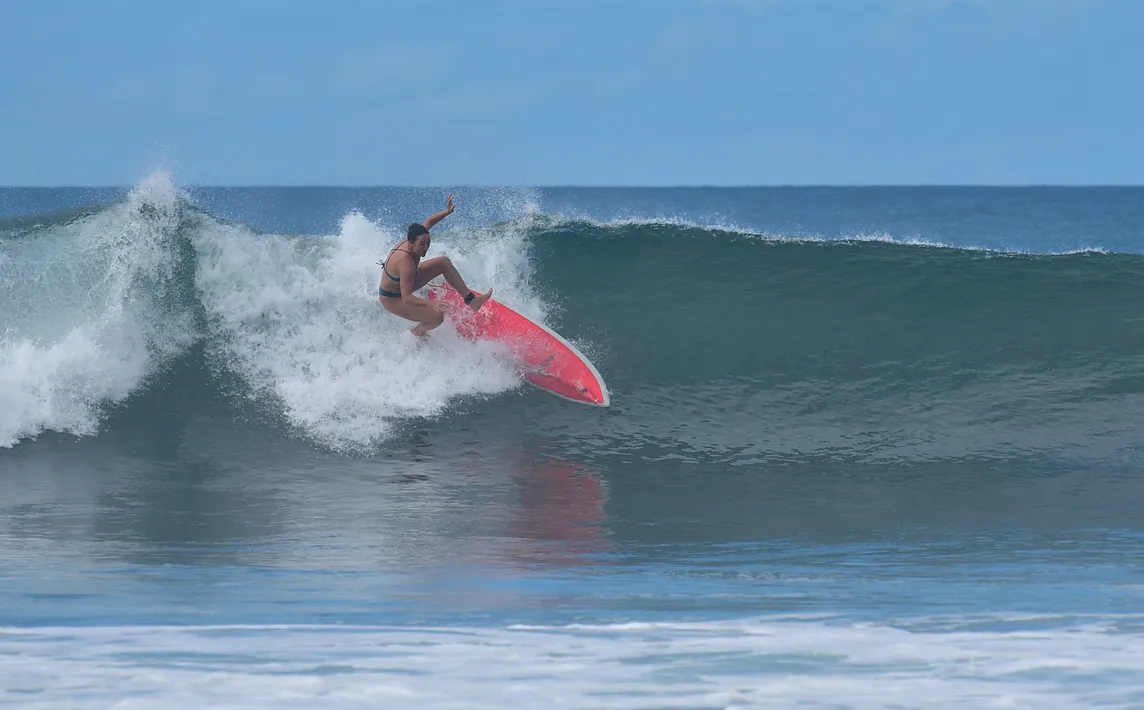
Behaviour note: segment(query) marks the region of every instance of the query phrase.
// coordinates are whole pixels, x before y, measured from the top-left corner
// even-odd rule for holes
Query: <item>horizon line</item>
[[[644,190],[699,189],[818,189],[957,188],[1022,189],[1055,188],[1081,189],[1104,188],[1142,188],[1144,183],[934,183],[769,183],[747,184],[668,184],[660,185],[638,184],[598,184],[578,183],[556,184],[382,184],[252,183],[247,184],[207,183],[200,184],[188,183],[181,186],[188,188],[227,189],[345,189],[349,190],[374,189],[432,189],[443,190],[466,189],[633,189]],[[144,182],[145,178],[133,184],[2,184],[0,189],[85,189],[108,190],[131,189]]]

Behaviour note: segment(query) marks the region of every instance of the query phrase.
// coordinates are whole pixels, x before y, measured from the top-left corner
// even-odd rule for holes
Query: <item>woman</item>
[[[418,323],[410,330],[419,337],[442,324],[447,306],[443,301],[432,301],[414,296],[413,292],[423,287],[436,277],[443,275],[448,283],[460,294],[465,294],[464,300],[475,312],[492,296],[492,289],[481,295],[470,291],[449,258],[443,256],[421,261],[427,253],[431,242],[429,230],[455,210],[454,196],[449,194],[446,209],[427,218],[423,224],[412,224],[408,227],[406,240],[395,247],[381,264],[383,268],[379,289],[379,301],[388,312]]]

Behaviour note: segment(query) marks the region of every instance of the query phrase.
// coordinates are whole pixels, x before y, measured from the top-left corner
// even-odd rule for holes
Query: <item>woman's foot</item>
[[[491,297],[493,290],[489,289],[486,293],[482,294],[476,292],[472,292],[476,295],[468,305],[474,312],[479,310],[484,303]]]

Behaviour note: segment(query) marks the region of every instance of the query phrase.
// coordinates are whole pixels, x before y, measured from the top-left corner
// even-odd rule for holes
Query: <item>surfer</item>
[[[470,290],[448,257],[442,256],[422,261],[431,244],[429,230],[455,210],[454,196],[449,194],[446,209],[430,216],[421,224],[415,223],[408,226],[406,240],[392,249],[386,259],[379,263],[383,268],[379,289],[379,299],[383,308],[393,314],[418,323],[409,330],[417,336],[422,336],[443,323],[447,305],[442,301],[432,301],[414,296],[413,292],[423,287],[436,277],[443,275],[451,287],[459,294],[465,294],[464,301],[473,311],[477,311],[492,296],[492,289],[481,295]]]

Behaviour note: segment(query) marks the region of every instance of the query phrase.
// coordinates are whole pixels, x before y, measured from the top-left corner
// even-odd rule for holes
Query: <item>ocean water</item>
[[[159,172],[123,190],[0,188],[0,708],[1041,708],[1144,707],[1144,188],[377,188],[195,188]],[[609,410],[576,405],[529,387],[485,345],[468,343],[445,325],[420,347],[377,303],[378,261],[408,225],[441,208],[452,190],[458,210],[435,230],[431,255],[449,254],[469,282],[563,333],[594,361],[614,395]]]

